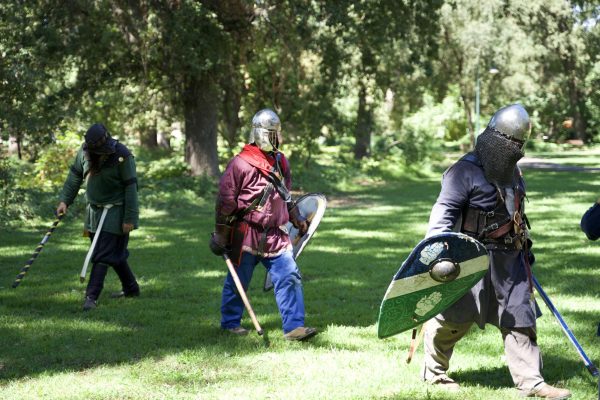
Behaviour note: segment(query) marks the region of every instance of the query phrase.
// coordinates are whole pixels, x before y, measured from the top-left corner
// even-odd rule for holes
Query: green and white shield
[[[417,245],[397,272],[388,288],[381,304],[378,322],[378,338],[385,338],[405,331],[420,325],[448,308],[458,300],[484,276],[488,269],[488,254],[483,244],[464,234],[451,232],[433,236],[422,241]]]

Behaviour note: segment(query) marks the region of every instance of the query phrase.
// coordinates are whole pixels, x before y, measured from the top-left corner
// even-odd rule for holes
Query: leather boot
[[[97,306],[97,301],[92,298],[88,296],[87,295],[83,305],[83,311],[89,311],[96,308]]]
[[[244,328],[241,326],[236,326],[238,327],[224,329],[227,331],[235,335],[239,336],[243,336],[248,335],[250,331],[249,330]]]
[[[136,297],[140,296],[140,291],[128,292],[122,290],[120,291],[111,293],[110,297],[113,298],[132,297]]]
[[[439,375],[434,378],[428,381],[430,384],[434,385],[439,388],[443,389],[449,392],[456,392],[460,390],[460,385],[446,375]]]
[[[307,327],[299,327],[285,334],[284,335],[284,339],[292,341],[301,341],[309,338],[317,334],[317,330],[315,328]]]
[[[543,383],[528,392],[524,394],[527,397],[544,398],[548,399],[559,400],[567,399],[571,397],[571,393],[569,390],[555,387],[545,383]]]

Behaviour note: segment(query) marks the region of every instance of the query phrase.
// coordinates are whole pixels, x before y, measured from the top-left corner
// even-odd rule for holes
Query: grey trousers
[[[540,384],[544,382],[541,372],[542,366],[541,354],[536,341],[536,331],[534,327],[527,328],[499,328],[503,339],[507,365],[515,385],[519,390],[529,391]],[[472,322],[458,324],[434,318],[426,322],[424,338],[424,357],[423,380],[435,382],[441,378],[447,378],[446,373],[449,367],[449,362],[453,352],[455,344],[467,333],[471,326]]]

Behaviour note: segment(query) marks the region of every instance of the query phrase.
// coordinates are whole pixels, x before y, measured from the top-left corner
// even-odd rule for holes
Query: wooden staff
[[[223,257],[231,274],[238,291],[247,310],[250,316],[258,335],[263,335],[263,331],[256,317],[239,278],[235,270],[235,268],[228,255],[225,253]]]
[[[413,356],[421,341],[423,337],[425,330],[425,325],[427,324],[423,324],[422,326],[421,324],[420,330],[418,336],[417,335],[417,328],[413,328],[412,334],[411,341],[408,354],[406,361],[407,365],[408,364],[412,361]]]
[[[42,250],[60,221],[65,214],[61,213],[57,215],[56,219],[39,244],[28,261],[27,261],[25,265],[20,271],[12,285],[12,288],[16,288],[27,273],[34,261]]]

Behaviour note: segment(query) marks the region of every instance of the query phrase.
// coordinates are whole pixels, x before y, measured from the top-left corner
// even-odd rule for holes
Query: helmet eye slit
[[[512,142],[516,144],[521,148],[523,147],[524,143],[524,141],[518,139],[512,136],[507,135],[503,133],[497,131],[501,136]]]

